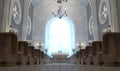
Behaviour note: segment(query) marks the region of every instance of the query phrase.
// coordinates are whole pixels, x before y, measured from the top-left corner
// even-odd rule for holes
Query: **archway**
[[[47,50],[47,54],[51,57],[52,57],[51,54],[54,53],[60,53],[58,52],[64,53],[68,53],[69,54],[68,58],[69,57],[73,54],[73,51],[72,51],[75,47],[75,35],[73,23],[69,18],[65,17],[64,17],[61,19],[57,18],[53,18],[49,20],[46,26],[45,42],[45,47]]]

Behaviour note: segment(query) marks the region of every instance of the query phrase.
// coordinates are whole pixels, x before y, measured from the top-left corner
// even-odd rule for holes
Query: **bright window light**
[[[72,21],[68,18],[64,17],[61,19],[57,18],[53,18],[49,20],[46,26],[46,32],[45,36],[46,34],[45,41],[45,48],[48,50],[47,53],[50,57],[52,57],[51,54],[54,53],[62,52],[63,53],[67,53],[70,55],[68,57],[72,56],[73,54],[72,48],[73,50],[75,47],[75,40],[74,33],[75,35],[74,31],[74,27]]]

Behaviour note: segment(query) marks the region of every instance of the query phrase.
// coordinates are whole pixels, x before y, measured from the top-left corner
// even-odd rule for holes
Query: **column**
[[[11,0],[4,0],[3,15],[1,16],[3,16],[2,19],[2,23],[1,32],[8,32],[9,28],[9,24],[10,14],[10,6]]]

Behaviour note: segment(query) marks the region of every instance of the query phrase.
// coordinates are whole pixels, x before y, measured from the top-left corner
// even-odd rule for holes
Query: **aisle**
[[[46,71],[76,71],[75,67],[76,68],[75,66],[77,65],[72,64],[62,63],[55,63],[51,64],[47,64],[45,70]]]
[[[0,67],[0,71],[120,71],[120,67],[111,67],[97,66],[82,65],[67,64],[48,64],[44,65],[37,65],[23,66],[9,67]]]

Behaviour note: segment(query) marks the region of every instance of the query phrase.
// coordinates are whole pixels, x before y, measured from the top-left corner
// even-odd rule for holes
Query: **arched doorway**
[[[51,54],[54,53],[60,53],[58,52],[64,53],[68,53],[69,54],[68,58],[69,57],[73,54],[73,51],[72,51],[75,47],[75,35],[73,23],[69,18],[65,17],[61,18],[63,19],[55,18],[53,18],[49,20],[46,26],[45,42],[45,48],[48,50],[47,53],[50,57],[52,57]]]

